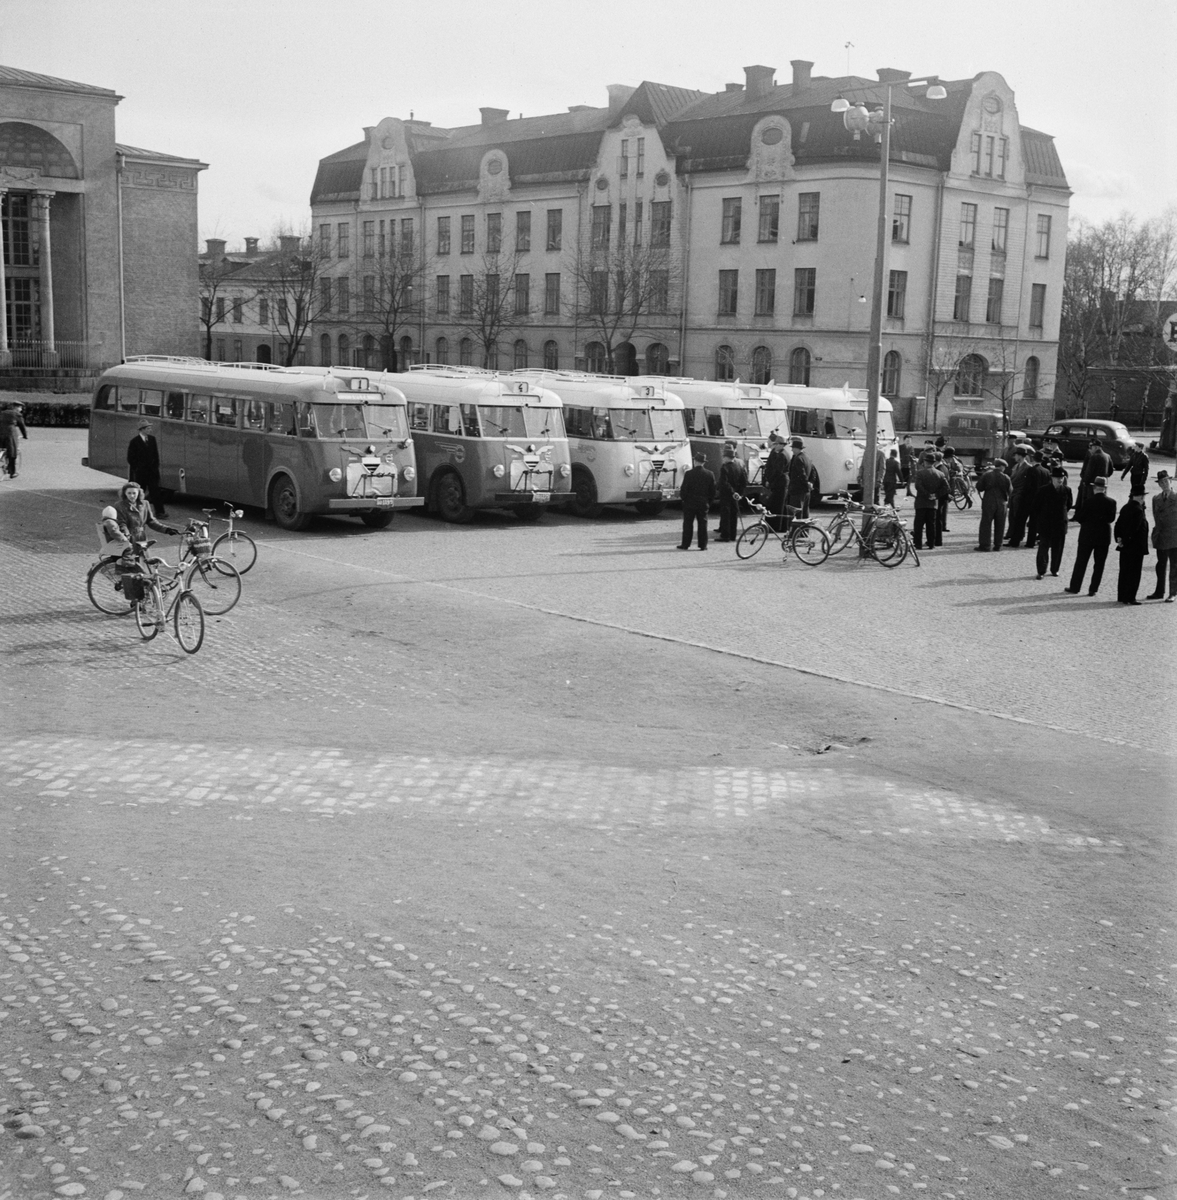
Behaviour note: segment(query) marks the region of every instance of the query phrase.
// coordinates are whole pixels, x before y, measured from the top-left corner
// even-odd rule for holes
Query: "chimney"
[[[299,253],[301,248],[301,238],[297,235],[280,235],[280,253],[293,255]]]
[[[614,114],[619,112],[637,89],[631,86],[620,84],[607,85],[609,113]]]
[[[509,116],[509,110],[490,107],[480,107],[481,121],[482,126],[492,126],[503,122],[507,120]]]
[[[245,253],[248,255],[254,255],[258,253],[258,243],[259,239],[255,237],[245,237]]]
[[[809,88],[811,81],[811,71],[814,63],[809,61],[797,59],[790,62],[793,72],[793,92],[799,92]]]
[[[736,82],[727,82],[724,89],[725,93],[739,92],[744,90],[744,85]]]
[[[900,83],[911,78],[911,72],[901,70],[886,68],[877,69],[877,76],[880,83]]]
[[[746,89],[749,96],[756,97],[766,95],[774,86],[775,68],[759,65],[745,66]]]
[[[370,126],[368,127],[363,127],[364,137],[365,141],[370,141],[375,128]]]
[[[211,259],[220,259],[224,257],[227,243],[225,239],[210,238],[206,239],[207,255]]]

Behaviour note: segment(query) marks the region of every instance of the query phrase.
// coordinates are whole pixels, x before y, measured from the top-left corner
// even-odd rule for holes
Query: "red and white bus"
[[[150,420],[159,445],[162,489],[267,509],[284,529],[302,530],[315,514],[355,515],[371,528],[387,527],[396,509],[422,506],[424,500],[416,494],[416,465],[404,395],[395,387],[366,373],[349,372],[346,378],[330,369],[265,367],[146,355],[109,369],[101,376],[92,398],[87,465],[103,472],[126,476],[128,446],[141,420]]]

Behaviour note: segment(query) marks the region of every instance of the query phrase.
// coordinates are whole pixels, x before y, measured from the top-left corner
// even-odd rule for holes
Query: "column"
[[[0,367],[11,366],[11,355],[8,342],[6,272],[2,250],[0,250]],[[0,189],[0,214],[3,209],[3,204],[8,194],[6,189]],[[3,237],[2,229],[0,229],[0,245],[2,245]]]
[[[50,228],[50,201],[55,193],[48,190],[38,190],[36,194],[37,213],[40,226],[40,309],[42,342],[46,365],[55,365],[56,357]]]

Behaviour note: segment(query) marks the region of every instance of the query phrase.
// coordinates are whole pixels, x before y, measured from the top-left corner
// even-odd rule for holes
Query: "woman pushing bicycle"
[[[173,536],[179,536],[179,529],[159,522],[140,484],[130,482],[123,485],[119,492],[119,497],[115,504],[103,510],[102,517],[104,526],[108,533],[116,533],[121,540],[132,543],[146,541],[146,530],[150,529]]]

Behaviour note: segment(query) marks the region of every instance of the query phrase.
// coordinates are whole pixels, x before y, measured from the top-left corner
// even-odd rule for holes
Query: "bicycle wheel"
[[[242,585],[239,571],[232,565],[215,557],[199,559],[188,568],[184,580],[185,589],[192,591],[200,601],[203,611],[209,615],[222,615],[230,611],[240,599]]]
[[[958,481],[954,484],[952,492],[952,500],[955,506],[958,510],[966,507],[969,503],[969,496],[968,489],[966,485]]]
[[[156,588],[148,588],[143,599],[134,603],[134,612],[136,623],[140,637],[146,641],[152,640],[158,633],[162,617],[160,596]]]
[[[819,565],[827,559],[830,553],[830,540],[825,531],[816,525],[801,523],[795,525],[790,538],[790,546],[795,556],[804,564],[814,566]]]
[[[914,560],[914,565],[918,568],[921,564],[920,559],[917,551],[906,529],[904,529],[903,534],[906,550],[905,558],[910,555]]]
[[[104,614],[118,616],[126,616],[132,612],[132,604],[126,598],[121,589],[121,578],[113,560],[107,559],[98,562],[91,567],[87,575],[86,584],[87,594],[94,607]]]
[[[878,523],[872,529],[867,543],[870,554],[883,566],[890,568],[900,565],[907,553],[906,544],[902,529],[888,523]]]
[[[173,626],[176,639],[183,650],[188,654],[195,654],[201,647],[205,633],[205,621],[203,609],[198,599],[191,591],[185,590],[178,596],[173,612]]]
[[[256,560],[257,552],[256,544],[250,536],[237,530],[220,535],[213,543],[212,548],[213,555],[231,563],[241,576],[247,573],[253,566]]]
[[[853,540],[853,532],[850,519],[844,515],[835,518],[826,529],[828,539],[830,547],[829,554],[837,554],[850,545]]]
[[[767,526],[762,522],[757,523],[747,527],[740,533],[736,543],[735,550],[738,557],[742,559],[750,559],[760,550],[767,540],[770,532]]]

